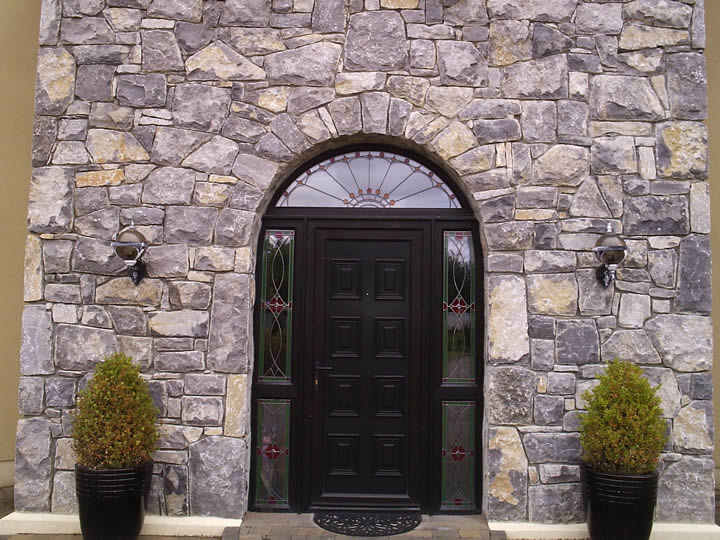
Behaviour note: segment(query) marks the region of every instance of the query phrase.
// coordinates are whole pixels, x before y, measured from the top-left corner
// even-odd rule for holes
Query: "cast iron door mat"
[[[320,527],[328,531],[349,536],[367,537],[378,536],[387,536],[401,534],[416,528],[421,522],[421,516],[419,512],[376,512],[354,511],[319,511],[314,514],[314,522]]]

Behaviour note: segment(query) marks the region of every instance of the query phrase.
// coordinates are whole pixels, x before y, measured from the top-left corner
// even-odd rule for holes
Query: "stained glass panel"
[[[442,401],[442,479],[441,508],[447,510],[467,510],[475,508],[475,403],[471,401]]]
[[[289,453],[289,434],[290,400],[259,399],[257,407],[256,470],[256,506],[288,507]]]
[[[444,236],[443,294],[443,382],[454,382],[458,383],[475,381],[475,312],[476,308],[475,287],[475,264],[471,231],[445,231]]]
[[[262,257],[262,275],[260,307],[259,373],[259,380],[290,380],[290,371],[293,301],[294,239],[294,232],[287,230],[268,230],[265,234]]]
[[[430,170],[414,160],[392,153],[376,151],[360,151],[338,155],[313,166],[299,176],[283,193],[277,203],[277,207],[334,207],[357,208],[460,208],[459,202],[451,189]]]

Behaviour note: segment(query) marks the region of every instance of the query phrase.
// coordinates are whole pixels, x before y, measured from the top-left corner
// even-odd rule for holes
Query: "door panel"
[[[410,452],[408,441],[417,439],[418,426],[411,423],[408,390],[414,383],[411,362],[413,357],[420,363],[411,342],[411,332],[420,327],[413,319],[413,288],[418,288],[410,273],[414,258],[419,258],[420,237],[417,233],[377,231],[320,231],[317,236],[318,263],[315,298],[318,326],[326,331],[319,332],[314,379],[315,413],[312,432],[318,442],[318,454],[313,461],[313,504],[346,505],[376,503],[384,498],[414,505],[408,473],[420,465]]]

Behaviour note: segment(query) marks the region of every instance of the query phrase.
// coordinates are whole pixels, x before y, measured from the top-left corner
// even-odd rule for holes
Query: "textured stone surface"
[[[248,287],[250,280],[248,275],[227,274],[217,277],[214,287],[212,311],[212,317],[213,323],[210,331],[208,359],[208,367],[220,372],[243,373],[247,371],[249,337],[247,323],[251,314],[251,307]],[[233,291],[246,291],[246,294],[238,295]]]
[[[51,468],[52,464],[51,451],[51,423],[48,419],[40,418],[18,420],[15,461],[15,475],[14,498],[16,506],[30,512],[50,512],[50,497],[52,482]]]
[[[528,290],[528,306],[530,313],[549,315],[574,315],[577,310],[578,287],[574,275],[550,274],[539,274],[527,276]]]
[[[353,71],[390,71],[403,68],[408,59],[405,30],[402,18],[398,13],[394,12],[371,11],[352,15],[349,20],[348,27],[345,60],[346,67]]]
[[[568,69],[567,60],[564,55],[556,55],[537,60],[523,62],[507,67],[504,72],[500,87],[504,97],[516,98],[556,99],[568,97]]]
[[[652,86],[647,79],[623,76],[600,75],[592,78],[590,89],[590,100],[592,104],[592,117],[601,120],[658,120],[664,117],[663,107]]]
[[[542,523],[574,523],[582,520],[583,514],[582,498],[579,484],[559,484],[554,485],[530,486],[528,490],[529,506],[529,521]]]
[[[38,55],[38,66],[35,95],[36,110],[37,114],[58,115],[63,114],[73,100],[76,75],[76,62],[72,55],[66,50],[62,48],[40,48]]]
[[[659,480],[658,492],[657,515],[660,520],[675,522],[697,522],[712,523],[714,519],[713,490],[714,485],[712,475],[714,466],[711,457],[701,457],[685,456],[679,461],[667,464]]]
[[[117,341],[113,331],[103,329],[61,324],[56,328],[54,345],[55,355],[55,363],[60,369],[87,371],[112,353],[117,351]]]
[[[708,164],[707,129],[703,124],[696,122],[668,122],[657,125],[657,168],[659,176],[677,178],[706,178]]]
[[[557,362],[560,364],[580,365],[597,363],[599,359],[599,348],[598,333],[594,321],[590,320],[558,320],[557,325],[556,348]]]
[[[42,233],[55,233],[69,231],[72,220],[72,193],[71,189],[73,178],[72,169],[60,167],[46,167],[33,170],[33,174],[30,183],[29,205],[28,212],[28,229],[33,232]]]
[[[527,474],[527,459],[520,438],[516,429],[507,427],[490,428],[488,446],[488,467],[489,473],[488,490],[489,504],[495,513],[505,515],[510,519],[521,520],[526,519],[526,507],[527,497],[526,492],[528,483]]]
[[[517,276],[491,276],[488,283],[488,361],[495,363],[514,363],[524,358],[529,352],[528,327],[526,309],[526,289],[524,280]]]
[[[263,80],[265,76],[265,71],[248,60],[240,54],[221,42],[216,42],[198,52],[186,60],[185,64],[189,79],[194,80]]]
[[[246,487],[246,477],[243,471],[248,459],[246,442],[241,439],[215,436],[205,438],[189,446],[190,492],[190,511],[195,515],[209,515],[230,518],[239,518],[244,512],[245,505],[244,494]]]
[[[22,322],[22,337],[20,353],[20,371],[22,375],[37,375],[53,373],[52,351],[51,347],[52,325],[50,313],[46,311],[43,306],[32,305],[24,307]]]
[[[707,317],[692,315],[673,315],[658,315],[646,323],[646,329],[665,365],[681,372],[695,372],[709,369],[712,357],[711,320]]]
[[[531,423],[532,418],[532,398],[535,388],[535,376],[532,371],[521,367],[490,367],[487,391],[487,405],[490,422],[496,424],[507,424],[519,425]]]
[[[675,308],[677,312],[711,313],[711,270],[710,241],[707,235],[690,235],[682,240],[680,244],[680,252],[677,296],[675,300]]]
[[[588,175],[590,171],[590,153],[586,147],[559,144],[553,146],[533,163],[532,175],[534,183],[558,185],[579,185]]]
[[[297,84],[311,86],[324,86],[332,84],[335,78],[335,72],[342,50],[339,45],[331,43],[317,43],[296,49],[272,54],[267,56],[264,65],[269,81],[275,84]]]
[[[438,41],[437,46],[438,63],[441,79],[444,84],[464,86],[487,86],[487,61],[474,45],[470,43],[451,41]]]
[[[668,195],[670,196],[649,196],[629,198],[626,201],[623,219],[623,227],[626,234],[644,234],[648,235],[669,234],[686,234],[689,230],[689,225],[687,201],[685,197]]]
[[[661,362],[661,359],[644,330],[619,330],[614,332],[610,338],[603,342],[601,355],[603,362],[607,363],[616,359],[623,361],[629,361],[641,364],[657,364]]]

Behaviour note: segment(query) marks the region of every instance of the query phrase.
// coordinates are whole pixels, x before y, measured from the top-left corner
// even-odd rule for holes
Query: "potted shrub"
[[[85,540],[127,540],[137,538],[141,530],[147,505],[153,465],[152,454],[157,442],[156,412],[146,383],[140,376],[139,368],[131,363],[131,359],[122,353],[115,353],[99,364],[86,389],[79,394],[73,425],[73,447],[77,462],[75,469],[81,528]]]
[[[646,540],[650,537],[657,494],[658,473],[656,469],[666,438],[666,426],[656,387],[652,387],[642,375],[642,369],[629,362],[614,361],[609,364],[605,373],[597,378],[601,381],[594,389],[583,394],[583,399],[587,401],[587,413],[581,417],[580,441],[582,446],[581,481],[586,518],[591,540],[619,539]]]

